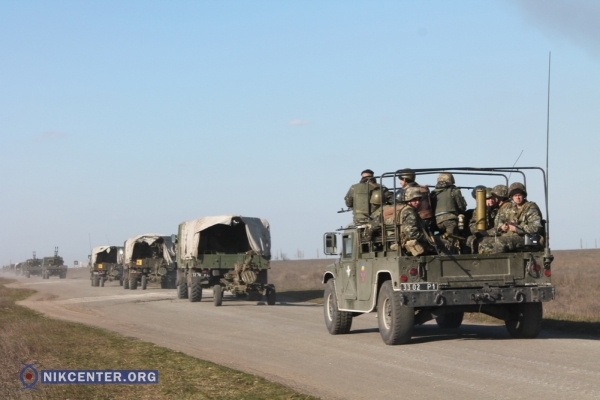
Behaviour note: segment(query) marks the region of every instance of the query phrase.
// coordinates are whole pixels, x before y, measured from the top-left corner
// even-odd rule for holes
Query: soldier
[[[426,186],[422,186],[415,182],[416,174],[411,168],[406,168],[398,171],[400,183],[402,188],[397,191],[396,196],[397,201],[403,201],[403,194],[408,188],[413,187],[419,188],[422,195],[420,203],[417,211],[424,225],[429,232],[434,224],[434,215],[432,210],[429,190]]]
[[[427,239],[427,233],[420,217],[417,211],[418,210],[423,196],[419,187],[408,187],[404,192],[404,201],[408,206],[402,207],[399,218],[399,222],[401,226],[401,244],[411,255],[416,256],[423,254],[432,247]]]
[[[500,199],[493,194],[493,188],[485,188],[486,194],[486,227],[493,232],[493,229],[495,225],[495,219],[498,212]],[[472,235],[467,238],[466,244],[473,254],[477,253],[479,243],[484,236],[488,235],[487,231],[481,232],[477,231],[477,222],[475,218],[471,218],[469,225],[469,229]],[[476,208],[471,214],[476,215]],[[475,192],[473,192],[473,197],[475,197]]]
[[[494,231],[499,236],[487,238],[480,244],[480,253],[498,253],[514,251],[518,251],[524,248],[525,244],[525,234],[531,234],[542,235],[544,230],[541,213],[536,203],[528,201],[526,189],[522,183],[516,182],[509,187],[508,196],[512,201],[511,205],[502,207],[497,216]]]
[[[347,207],[351,208],[353,212],[353,218],[354,224],[362,224],[369,221],[369,203],[372,192],[380,189],[380,186],[373,177],[374,173],[371,169],[367,169],[361,172],[361,178],[360,182],[351,186],[344,199]]]
[[[432,205],[435,212],[436,223],[438,227],[440,234],[447,233],[453,235],[458,235],[458,226],[459,214],[463,219],[467,204],[459,189],[455,185],[454,176],[450,173],[440,173],[437,179],[436,187],[431,195]]]

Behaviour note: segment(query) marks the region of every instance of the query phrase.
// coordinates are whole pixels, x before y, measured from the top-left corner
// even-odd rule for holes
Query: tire
[[[324,292],[324,314],[325,324],[330,334],[334,335],[341,334],[347,334],[350,330],[352,323],[352,313],[341,311],[338,308],[335,290],[334,279],[330,279],[327,283]]]
[[[515,338],[528,339],[534,338],[538,336],[541,330],[541,326],[543,317],[543,307],[541,302],[534,303],[523,303],[509,306],[508,310],[512,313],[513,318],[505,321],[505,325],[511,337]]]
[[[392,345],[404,344],[410,341],[414,324],[414,308],[402,306],[400,296],[395,294],[390,280],[384,282],[379,292],[377,304],[378,322],[380,334],[385,344]]]
[[[142,290],[146,290],[147,286],[147,277],[146,275],[142,275],[141,280],[141,286]]]
[[[105,281],[106,281],[104,277],[103,277],[101,278],[100,279],[100,286],[103,287],[104,287],[105,283]]]
[[[91,285],[93,288],[94,286],[94,282],[93,275],[90,279]],[[44,278],[45,280],[45,275]]]
[[[439,327],[443,329],[456,329],[460,327],[462,323],[464,316],[464,312],[455,312],[453,313],[444,314],[436,318],[436,322]]]
[[[197,302],[201,301],[202,297],[202,287],[200,283],[192,283],[190,287],[189,285],[188,292],[188,298],[190,302]]]
[[[99,278],[100,280],[99,276],[95,275],[93,279],[93,285],[94,287],[98,287],[99,285]]]
[[[186,282],[180,282],[178,286],[177,287],[177,298],[180,299],[187,299],[188,297],[188,287]]]
[[[215,285],[213,288],[213,297],[214,305],[217,306],[221,306],[222,304],[223,293],[221,285]]]
[[[136,290],[138,282],[137,283],[137,278],[130,278],[129,281],[129,289],[132,290]]]
[[[267,305],[275,305],[276,301],[276,291],[274,287],[270,287],[267,292],[267,296],[266,294],[267,300]]]

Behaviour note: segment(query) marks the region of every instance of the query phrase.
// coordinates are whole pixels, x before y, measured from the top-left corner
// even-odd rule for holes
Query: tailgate
[[[523,258],[523,254],[519,253],[501,253],[503,254],[442,256],[429,258],[426,268],[428,281],[460,287],[480,286],[484,283],[503,286],[502,285],[514,284],[524,280],[525,276],[525,265],[527,260]]]

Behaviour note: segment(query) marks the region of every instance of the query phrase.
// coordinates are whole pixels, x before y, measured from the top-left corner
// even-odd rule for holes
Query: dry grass
[[[113,399],[117,398],[158,399],[303,399],[312,398],[299,394],[284,386],[272,383],[253,375],[243,373],[154,345],[103,330],[78,324],[49,319],[13,303],[31,295],[33,291],[7,288],[3,285],[11,281],[0,279],[0,399]],[[159,383],[154,385],[37,385],[37,390],[23,390],[18,377],[23,363],[37,362],[39,367],[45,369],[155,369],[159,371]]]

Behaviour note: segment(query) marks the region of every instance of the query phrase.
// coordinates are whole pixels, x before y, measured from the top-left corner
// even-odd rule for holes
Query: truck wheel
[[[202,297],[202,287],[200,283],[192,283],[188,290],[189,291],[188,296],[190,302],[197,302],[201,301]]]
[[[130,278],[129,281],[129,286],[130,290],[136,290],[137,288],[137,278]]]
[[[127,290],[128,288],[129,290],[129,279],[127,278],[123,278],[123,288]]]
[[[538,336],[541,329],[543,314],[543,307],[541,302],[534,303],[523,303],[510,306],[508,309],[513,318],[512,318],[504,322],[510,335],[514,338],[534,338]]]
[[[147,277],[146,275],[142,275],[141,280],[141,284],[142,290],[146,290],[147,286]]]
[[[445,329],[456,329],[460,327],[462,323],[464,316],[464,312],[457,312],[453,313],[444,314],[440,316],[436,317],[436,322],[439,327]]]
[[[103,287],[104,287],[104,286],[106,279],[103,277],[101,277],[100,280],[100,286]]]
[[[266,294],[267,300],[267,305],[275,305],[276,301],[276,291],[274,287],[270,287],[267,292],[267,296]]]
[[[94,276],[93,282],[93,286],[96,287],[100,286],[99,285],[99,276]]]
[[[404,344],[410,341],[414,324],[414,307],[406,307],[401,305],[400,297],[394,293],[391,281],[384,282],[380,290],[377,303],[378,321],[380,334],[384,342],[388,345],[393,345]]]
[[[213,288],[213,297],[214,305],[217,306],[221,306],[222,304],[222,296],[223,298],[222,286],[220,285],[215,285]]]
[[[188,287],[186,282],[180,282],[177,287],[177,298],[180,299],[184,299],[188,298]]]
[[[352,317],[351,313],[338,310],[337,300],[335,291],[334,280],[330,279],[327,283],[324,292],[324,317],[326,326],[330,334],[334,335],[341,334],[345,334],[349,332],[352,324]]]

